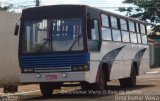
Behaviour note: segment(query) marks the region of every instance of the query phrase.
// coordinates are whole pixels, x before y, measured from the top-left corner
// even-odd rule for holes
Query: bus
[[[89,90],[87,89],[97,90],[101,91],[107,89],[107,82],[111,80],[119,80],[121,87],[134,87],[136,84],[136,76],[146,73],[149,69],[149,53],[147,36],[146,23],[129,17],[127,17],[85,5],[52,5],[50,6],[43,6],[24,9],[21,16],[20,21],[20,26],[16,25],[15,31],[15,35],[19,33],[19,62],[21,73],[20,79],[21,83],[37,83],[40,85],[40,89],[43,96],[48,96],[52,94],[54,89],[61,88],[65,82],[79,82],[82,89]]]

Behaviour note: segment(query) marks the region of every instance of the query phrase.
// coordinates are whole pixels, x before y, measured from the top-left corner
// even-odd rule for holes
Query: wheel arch
[[[134,61],[132,64],[131,69],[131,73],[134,68],[136,72],[136,75],[139,75],[139,67],[138,63],[139,65],[138,61]]]
[[[96,83],[98,80],[98,78],[101,68],[103,72],[105,77],[106,81],[109,81],[110,76],[110,72],[108,71],[110,71],[109,67],[109,63],[108,62],[104,63],[100,63],[98,68],[96,78]]]

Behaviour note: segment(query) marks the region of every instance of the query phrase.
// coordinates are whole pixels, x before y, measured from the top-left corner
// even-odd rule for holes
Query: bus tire
[[[136,70],[133,66],[130,77],[122,79],[119,79],[119,80],[121,87],[128,88],[134,87],[136,84]]]
[[[39,86],[40,84],[40,89],[43,96],[46,97],[51,96],[53,92],[53,86],[51,84],[47,83],[40,83]]]
[[[91,86],[92,85],[86,82],[81,82],[80,85],[81,85],[81,89],[84,90],[90,90]]]
[[[95,84],[91,85],[93,86],[93,89],[101,91],[105,90],[107,85],[106,77],[105,77],[103,69],[101,68],[98,75],[98,79]]]

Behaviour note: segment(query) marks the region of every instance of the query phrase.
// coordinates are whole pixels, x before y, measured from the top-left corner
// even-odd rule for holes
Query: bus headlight
[[[23,72],[29,73],[34,72],[33,68],[25,68],[24,67]]]
[[[72,66],[72,71],[88,71],[89,70],[89,66],[87,65],[82,65],[80,66]]]
[[[72,69],[72,71],[78,71],[78,66],[73,66]]]
[[[89,65],[87,64],[85,65],[84,66],[84,71],[88,71],[89,69]]]
[[[83,71],[83,66],[73,66],[72,69],[72,71]]]

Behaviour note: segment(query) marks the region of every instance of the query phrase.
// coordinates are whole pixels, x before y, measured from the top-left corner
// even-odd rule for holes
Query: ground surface
[[[82,91],[80,87],[79,86],[71,87],[62,87],[62,89],[60,90],[55,90],[53,96],[47,98],[43,97],[42,96],[40,92],[39,87],[37,84],[29,85],[24,85],[19,87],[19,92],[14,94],[8,95],[10,94],[4,94],[2,93],[2,89],[0,89],[0,93],[1,97],[0,96],[0,101],[3,101],[7,99],[7,101],[31,101],[83,101],[81,100],[86,101],[160,101],[160,68],[154,68],[156,69],[152,69],[146,74],[138,77],[137,82],[137,86],[133,88],[127,88],[127,89],[119,87],[119,82],[115,80],[108,83],[108,91],[99,92],[97,91],[88,91],[88,94],[86,91]]]

